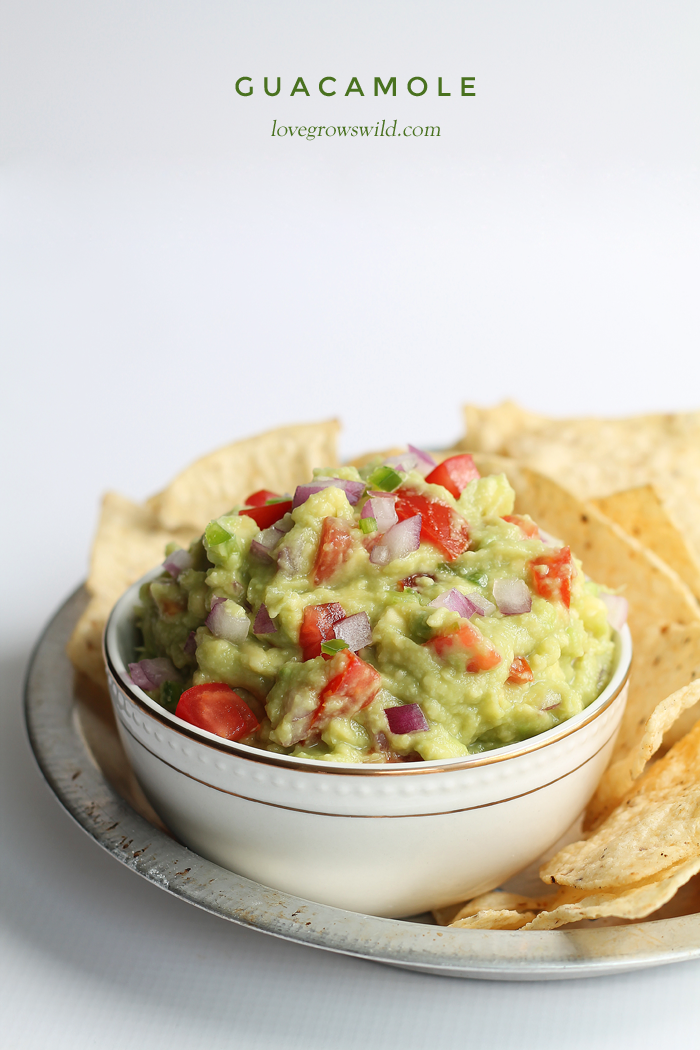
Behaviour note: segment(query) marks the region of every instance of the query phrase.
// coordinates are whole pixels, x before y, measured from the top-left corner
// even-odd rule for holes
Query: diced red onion
[[[544,530],[538,527],[539,537],[544,544],[548,546],[557,547],[557,548],[561,546],[561,542],[557,540],[552,536]]]
[[[404,452],[404,453],[386,458],[383,462],[383,465],[391,467],[398,471],[407,473],[418,468],[419,461],[417,456],[410,452]]]
[[[259,560],[265,563],[270,564],[276,560],[272,552],[286,533],[275,525],[259,533],[251,543],[250,552]]]
[[[284,535],[288,533],[294,526],[294,521],[290,513],[288,511],[282,518],[277,521],[273,527]]]
[[[183,549],[178,549],[168,556],[163,564],[163,568],[172,576],[177,579],[181,573],[192,566],[192,558],[189,552]]]
[[[505,615],[517,615],[531,611],[532,599],[531,594],[527,585],[523,580],[516,578],[507,578],[494,581],[493,593],[500,612]]]
[[[628,601],[624,596],[604,593],[600,593],[600,597],[607,608],[608,621],[613,629],[619,632],[627,621],[628,611]]]
[[[375,519],[378,533],[384,533],[399,521],[395,509],[396,497],[389,495],[392,497],[388,499],[376,497],[369,498],[365,503],[362,510],[361,518],[365,519],[370,517]]]
[[[381,566],[388,564],[391,559],[389,548],[381,544],[376,544],[372,549],[370,553],[370,563]]]
[[[429,602],[429,606],[438,607],[445,607],[453,611],[457,612],[460,617],[468,619],[475,613],[479,611],[476,605],[466,596],[459,591],[453,588]]]
[[[229,583],[229,587],[233,593],[233,597],[236,599],[240,599],[245,593],[245,588],[234,576]]]
[[[128,665],[129,675],[132,682],[141,689],[148,691],[154,688],[153,683],[143,669],[139,665],[139,663],[131,663]]]
[[[384,460],[384,465],[390,466],[399,471],[408,472],[415,470],[425,476],[433,470],[437,464],[432,456],[417,448],[409,444],[406,452],[390,457]]]
[[[371,644],[372,638],[371,624],[367,613],[363,611],[349,616],[334,624],[333,629],[335,639],[341,639],[347,643],[350,649],[356,652],[360,649]]]
[[[370,555],[370,560],[375,564],[385,564],[389,561],[399,558],[405,557],[409,554],[419,549],[422,516],[418,514],[397,523],[384,535],[382,543],[375,546]],[[388,550],[388,556],[377,553],[383,549]]]
[[[266,605],[262,603],[256,615],[253,627],[253,633],[258,634],[276,633],[277,629],[269,615]]]
[[[262,531],[256,538],[258,542],[269,550],[272,550],[286,533],[275,525]]]
[[[284,575],[290,578],[303,574],[305,567],[305,559],[303,541],[303,537],[299,536],[296,541],[287,542],[281,546],[277,552],[277,561],[278,567]]]
[[[329,487],[335,487],[343,490],[350,504],[355,505],[359,500],[364,492],[366,487],[363,482],[334,478],[318,478],[312,482],[297,487],[294,495],[292,510],[306,502],[310,496]]]
[[[417,448],[409,443],[408,450],[418,459],[417,470],[425,476],[433,470],[438,465],[432,456],[424,451]]]
[[[543,703],[540,709],[542,711],[547,711],[552,710],[561,705],[561,696],[557,693],[553,691],[548,691],[546,695]]]
[[[398,735],[429,730],[429,724],[419,704],[408,704],[385,709],[389,728],[393,734]]]
[[[374,733],[370,730],[371,739],[375,750],[385,752],[390,751],[390,746],[387,738],[384,732],[381,731]]]
[[[260,561],[266,564],[274,564],[275,560],[268,547],[267,547],[257,539],[251,542],[250,549],[250,553]]]
[[[133,683],[145,691],[151,691],[158,688],[164,681],[179,681],[181,677],[168,657],[159,657],[152,659],[145,659],[128,665],[129,674]]]
[[[194,630],[191,630],[184,644],[183,649],[184,653],[189,656],[195,656],[197,647],[196,638],[196,634]]]
[[[469,601],[474,605],[477,614],[483,616],[489,615],[495,611],[496,605],[491,602],[478,592],[471,592],[468,597]]]
[[[246,638],[250,627],[250,622],[247,616],[236,615],[233,603],[229,605],[226,599],[212,599],[212,608],[206,620],[206,625],[214,636],[238,644]]]

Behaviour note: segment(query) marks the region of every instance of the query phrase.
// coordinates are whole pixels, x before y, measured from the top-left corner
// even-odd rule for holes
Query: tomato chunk
[[[398,581],[396,587],[398,591],[403,591],[407,588],[417,588],[417,581],[424,579],[436,580],[436,576],[429,573],[418,573]]]
[[[276,493],[269,490],[262,489],[251,494],[245,501],[246,506],[251,507],[257,507],[264,506],[269,499],[279,499],[279,494]]]
[[[334,624],[345,618],[346,614],[342,607],[339,603],[328,603],[323,605],[307,606],[304,610],[302,624],[300,630],[299,643],[302,649],[302,658],[303,662],[321,655],[321,642],[334,638],[333,629]]]
[[[422,514],[421,541],[428,541],[438,548],[447,560],[453,560],[466,550],[469,544],[469,527],[467,521],[449,506],[407,489],[398,489],[395,510],[400,521],[418,514]]]
[[[501,519],[519,527],[526,537],[531,538],[539,538],[539,531],[538,527],[534,522],[519,515],[506,515]]]
[[[374,668],[349,650],[344,650],[334,656],[334,663],[338,670],[322,690],[319,697],[319,704],[314,715],[311,725],[312,730],[319,732],[335,717],[348,717],[358,712],[370,704],[375,697],[381,685],[381,676]]]
[[[240,510],[240,514],[251,517],[258,524],[259,528],[263,530],[268,528],[273,525],[292,509],[292,500],[270,504],[250,507],[245,507]]]
[[[329,581],[343,563],[348,559],[353,547],[353,542],[350,524],[343,519],[331,517],[325,517],[323,521],[319,543],[314,566],[314,582],[316,586]]]
[[[238,740],[252,733],[259,724],[259,720],[244,700],[226,683],[208,683],[194,686],[182,693],[175,711],[176,715],[189,723],[229,740]]]
[[[516,657],[512,662],[509,671],[509,675],[507,681],[512,684],[522,684],[533,680],[533,673],[527,660],[522,657]]]
[[[530,563],[533,582],[535,589],[539,595],[550,600],[561,600],[569,609],[571,594],[571,581],[575,573],[575,568],[572,558],[570,547],[566,546],[543,555],[535,559]]]
[[[501,661],[501,655],[473,624],[468,621],[461,621],[456,629],[448,633],[436,636],[424,644],[431,646],[441,659],[446,659],[455,654],[464,654],[466,658],[466,672],[477,672],[490,669],[498,665]]]
[[[438,465],[425,479],[427,483],[442,485],[457,499],[470,481],[480,479],[480,474],[475,465],[472,456],[468,454],[463,454],[448,458]]]

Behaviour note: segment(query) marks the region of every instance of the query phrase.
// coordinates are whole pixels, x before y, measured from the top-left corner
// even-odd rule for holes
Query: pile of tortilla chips
[[[612,759],[585,814],[584,829],[589,836],[563,848],[540,869],[540,877],[556,891],[536,898],[496,891],[435,914],[440,923],[478,929],[551,929],[575,921],[615,917],[633,921],[659,910],[700,868],[700,585],[700,413],[644,416],[627,419],[547,419],[507,402],[492,409],[467,406],[464,448],[474,451],[483,471],[505,468],[517,494],[517,510],[530,514],[544,529],[569,543],[592,578],[627,596],[634,649],[629,698]]]
[[[587,810],[584,825],[588,837],[559,851],[539,872],[551,892],[536,898],[495,891],[436,913],[439,923],[482,929],[549,929],[579,920],[613,917],[632,921],[654,912],[700,869],[700,721],[700,566],[700,413],[615,419],[550,420],[507,402],[492,409],[466,407],[466,436],[460,447],[472,451],[482,473],[505,471],[516,492],[516,512],[530,514],[543,529],[570,545],[591,577],[627,597],[634,652],[629,698],[611,762]],[[283,427],[219,450],[191,465],[164,490],[141,506],[111,492],[105,497],[87,585],[91,598],[67,649],[75,666],[100,685],[105,683],[100,640],[110,608],[125,589],[162,560],[166,543],[188,544],[209,522],[261,487],[284,493],[310,477],[314,466],[336,466],[338,423]]]

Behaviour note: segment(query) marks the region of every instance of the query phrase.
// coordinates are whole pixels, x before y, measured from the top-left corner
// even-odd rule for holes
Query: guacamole
[[[438,465],[426,454],[413,449],[403,456],[362,468],[321,469],[291,497],[263,491],[211,523],[188,551],[169,551],[162,576],[142,586],[139,620],[143,643],[139,661],[129,666],[133,680],[165,707],[200,727],[263,749],[311,759],[360,763],[443,760],[477,753],[532,737],[580,712],[596,698],[609,680],[615,650],[605,604],[567,547],[541,533],[532,519],[514,515],[514,494],[505,474],[480,477],[469,455],[453,456]]]

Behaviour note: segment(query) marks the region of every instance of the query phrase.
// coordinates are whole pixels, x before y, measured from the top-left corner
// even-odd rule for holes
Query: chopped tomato
[[[252,733],[259,724],[259,720],[247,704],[229,685],[222,683],[208,683],[194,686],[182,693],[175,711],[176,715],[191,724],[229,740],[238,740]]]
[[[466,654],[466,672],[477,672],[490,669],[498,665],[501,661],[501,655],[473,624],[467,621],[461,621],[456,629],[446,634],[436,636],[424,644],[431,646],[440,658],[445,659],[454,654]]]
[[[381,676],[374,668],[349,650],[344,650],[335,655],[333,670],[337,671],[320,693],[318,705],[311,724],[312,731],[321,731],[333,718],[352,716],[370,704],[381,687]]]
[[[418,573],[398,581],[396,586],[398,591],[402,591],[408,588],[417,588],[417,581],[424,579],[436,580],[435,575],[427,573]]]
[[[469,544],[469,527],[466,520],[449,506],[408,489],[398,489],[395,508],[398,517],[401,521],[418,514],[422,515],[421,540],[430,542],[440,550],[447,560],[453,560],[466,550]]]
[[[507,681],[512,684],[522,684],[533,680],[533,673],[527,660],[522,657],[516,657],[512,662],[509,671],[509,675]]]
[[[292,500],[264,505],[249,507],[245,507],[240,510],[240,514],[253,518],[261,530],[267,529],[273,525],[292,509]]]
[[[519,515],[503,516],[503,520],[518,526],[525,535],[529,538],[539,538],[539,530],[537,525],[532,521]]]
[[[268,490],[263,489],[255,492],[249,496],[245,501],[246,506],[251,507],[257,507],[264,506],[268,500],[275,499],[279,499],[279,494],[273,492]]]
[[[543,555],[530,562],[533,582],[535,589],[539,595],[550,600],[560,599],[568,609],[570,605],[571,591],[571,581],[575,573],[575,567],[573,563],[570,548],[566,546]]]
[[[457,500],[469,481],[480,479],[480,474],[475,465],[472,456],[467,454],[463,454],[448,458],[438,465],[425,479],[427,483],[443,485]]]
[[[340,567],[348,558],[353,548],[353,543],[350,524],[343,519],[331,517],[325,517],[323,521],[319,543],[314,566],[314,582],[316,586],[329,581]]]
[[[302,660],[306,661],[321,655],[321,643],[334,637],[333,628],[334,624],[345,618],[346,614],[342,607],[339,603],[329,603],[321,605],[308,606],[304,609],[303,618],[299,638],[299,643],[302,649]]]

